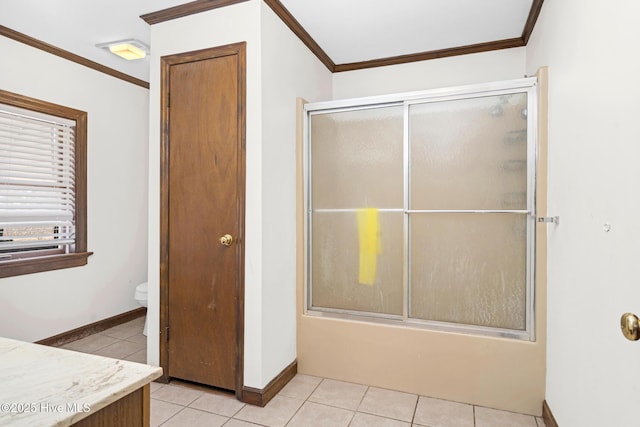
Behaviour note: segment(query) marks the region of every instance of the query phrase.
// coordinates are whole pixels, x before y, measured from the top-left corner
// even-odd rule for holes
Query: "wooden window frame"
[[[82,111],[6,91],[0,89],[0,104],[8,105],[75,121],[76,125],[75,146],[75,195],[76,199],[75,214],[76,232],[75,249],[74,253],[53,254],[49,251],[39,251],[31,257],[20,257],[16,259],[0,261],[0,278],[74,267],[86,265],[88,257],[94,253],[87,251],[87,113]]]

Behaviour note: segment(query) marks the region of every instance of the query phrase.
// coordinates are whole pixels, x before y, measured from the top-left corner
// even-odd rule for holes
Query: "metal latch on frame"
[[[537,220],[538,223],[553,223],[557,225],[559,225],[559,216],[555,216],[551,217],[538,217]]]

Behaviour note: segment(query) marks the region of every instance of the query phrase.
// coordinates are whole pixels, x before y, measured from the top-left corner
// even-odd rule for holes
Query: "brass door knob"
[[[640,339],[640,320],[635,314],[631,313],[624,313],[621,317],[621,324],[620,324],[623,335],[629,340],[635,341]]]
[[[231,235],[227,234],[223,235],[225,236],[220,237],[220,239],[219,240],[221,244],[225,246],[229,246],[231,245],[233,241],[233,237]]]

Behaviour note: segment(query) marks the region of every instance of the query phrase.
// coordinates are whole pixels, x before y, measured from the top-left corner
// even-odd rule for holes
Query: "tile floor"
[[[541,418],[388,390],[299,374],[288,384],[263,408],[243,404],[235,399],[233,394],[180,382],[168,384],[151,383],[151,425],[167,427],[182,426],[197,427],[204,426],[247,427],[260,426],[317,427],[545,427]],[[63,348],[144,363],[146,358],[146,337],[141,334],[144,319],[141,318],[67,344]]]

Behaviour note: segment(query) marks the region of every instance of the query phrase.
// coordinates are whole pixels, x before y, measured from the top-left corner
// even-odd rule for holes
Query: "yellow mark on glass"
[[[363,208],[357,210],[357,217],[359,241],[359,284],[373,285],[376,279],[377,257],[382,251],[380,235],[379,216],[378,208]]]

